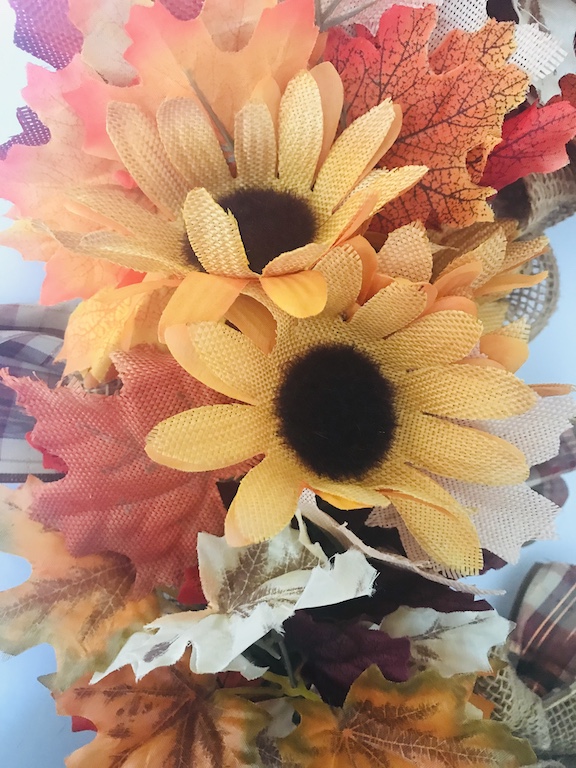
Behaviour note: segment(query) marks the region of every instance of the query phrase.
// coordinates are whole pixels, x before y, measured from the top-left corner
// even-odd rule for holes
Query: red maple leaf
[[[427,165],[430,169],[419,184],[386,206],[381,215],[382,227],[387,231],[418,219],[430,225],[466,226],[478,220],[492,220],[492,214],[486,202],[493,190],[474,183],[467,164],[469,153],[481,147],[491,149],[500,139],[504,115],[524,101],[528,78],[518,67],[505,63],[514,49],[513,24],[499,23],[492,20],[476,33],[452,32],[430,58],[428,40],[436,21],[436,10],[429,6],[422,9],[395,7],[383,14],[376,37],[357,27],[357,37],[351,37],[341,28],[331,29],[324,57],[335,65],[344,82],[347,120],[352,120],[389,97],[402,108],[403,122],[400,135],[382,161],[388,168],[414,164]]]
[[[144,595],[157,585],[180,583],[186,568],[197,564],[197,535],[200,530],[222,536],[226,511],[217,488],[217,480],[243,474],[251,464],[239,465],[218,472],[188,473],[162,466],[149,459],[144,450],[146,436],[155,425],[170,416],[194,407],[231,402],[189,376],[171,356],[149,347],[139,347],[133,352],[115,355],[114,362],[124,385],[119,393],[111,396],[95,395],[66,387],[51,390],[43,382],[4,376],[4,382],[18,393],[18,401],[37,421],[33,433],[33,442],[64,461],[68,471],[63,479],[42,485],[35,498],[31,516],[43,524],[60,530],[64,534],[69,551],[76,556],[109,551],[119,552],[130,558],[138,572],[132,596]]]
[[[494,187],[498,190],[531,173],[548,173],[558,170],[568,164],[569,158],[566,149],[566,143],[576,136],[576,110],[567,100],[541,106],[533,104],[527,109],[505,121],[502,133],[502,141],[489,156],[481,184]]]

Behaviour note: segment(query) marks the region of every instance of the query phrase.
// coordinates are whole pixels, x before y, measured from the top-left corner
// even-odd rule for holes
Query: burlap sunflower
[[[76,247],[88,256],[103,257],[135,270],[182,276],[183,280],[166,309],[160,326],[220,318],[250,282],[259,280],[264,291],[280,308],[297,317],[318,314],[326,303],[326,286],[321,273],[308,271],[331,246],[352,236],[375,212],[417,182],[427,169],[419,165],[390,170],[374,168],[400,132],[401,111],[388,99],[356,120],[334,141],[342,104],[342,84],[332,64],[321,64],[310,72],[302,71],[290,81],[280,101],[277,121],[266,103],[255,97],[236,114],[234,136],[227,146],[204,110],[191,98],[164,100],[153,121],[135,104],[112,102],[108,108],[107,132],[123,164],[147,198],[137,201],[133,193],[119,189],[86,188],[73,193],[76,200],[106,222],[107,229],[83,236]]]
[[[340,508],[349,509],[394,503],[410,532],[435,561],[464,573],[477,572],[483,562],[478,537],[468,512],[429,475],[492,486],[509,485],[524,481],[529,471],[523,453],[509,442],[458,420],[503,419],[528,411],[537,400],[533,391],[508,371],[476,364],[474,353],[483,330],[480,322],[468,313],[451,309],[422,315],[428,304],[426,284],[400,280],[382,289],[348,319],[342,315],[360,291],[361,269],[358,257],[350,246],[334,249],[320,264],[330,288],[327,309],[315,318],[297,319],[276,310],[277,338],[272,353],[264,354],[250,339],[224,324],[212,322],[171,328],[168,341],[172,352],[194,377],[244,403],[191,410],[160,423],[149,436],[147,451],[154,460],[182,470],[203,471],[235,463],[258,454],[266,456],[243,480],[227,517],[227,536],[234,545],[270,538],[287,525],[293,515],[302,489],[307,487]]]

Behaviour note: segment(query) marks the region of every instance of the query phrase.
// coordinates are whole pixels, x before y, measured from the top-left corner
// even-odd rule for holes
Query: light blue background
[[[57,717],[49,692],[35,678],[55,670],[54,654],[50,646],[44,645],[28,651],[15,658],[0,657],[0,768],[63,768],[64,756],[90,739],[86,734],[71,734],[69,718]],[[559,262],[562,288],[559,308],[547,327],[531,345],[531,358],[519,373],[528,382],[576,382],[576,296],[572,292],[576,287],[576,217],[553,228],[548,234]],[[508,611],[518,586],[533,563],[550,560],[576,562],[576,473],[568,478],[571,494],[567,504],[558,517],[558,539],[551,542],[539,542],[523,549],[520,563],[473,580],[487,589],[504,588],[507,594],[492,601],[503,614]],[[0,1],[0,143],[19,130],[15,115],[16,107],[22,105],[20,91],[25,83],[24,63],[34,60],[12,45],[14,15],[6,0]],[[24,261],[18,253],[2,248],[0,264],[0,302],[36,302],[43,275],[43,265]],[[20,558],[0,554],[0,589],[7,589],[25,580],[30,572],[28,564]],[[10,223],[1,217],[8,209],[8,204],[0,200],[0,229]]]

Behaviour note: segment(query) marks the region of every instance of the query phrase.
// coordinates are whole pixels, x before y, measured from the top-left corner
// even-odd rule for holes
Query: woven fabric
[[[523,18],[521,23],[517,25],[515,36],[517,47],[510,61],[528,73],[537,86],[540,80],[555,71],[558,66],[565,58],[565,52],[560,41],[539,25],[529,23]],[[444,0],[439,9],[438,22],[431,39],[432,48],[436,47],[451,30],[460,29],[469,32],[477,32],[488,20],[485,0]]]
[[[0,306],[0,368],[6,369],[14,376],[34,375],[54,387],[62,375],[63,366],[53,362],[61,346],[67,321],[72,308],[71,303],[51,307],[13,304]],[[29,445],[24,436],[34,427],[34,419],[26,415],[15,404],[15,393],[6,387],[0,385],[0,481],[5,482],[23,482],[28,474],[47,476],[54,474],[44,469],[41,454]]]
[[[561,685],[572,685],[576,677],[576,645],[573,638],[576,632],[576,566],[559,563],[547,563],[534,566],[524,586],[522,599],[515,620],[517,624],[510,641],[511,653],[518,658],[517,669],[519,675],[531,689],[541,695],[549,693]]]
[[[573,762],[576,762],[576,683],[571,686],[556,691],[544,698],[544,708],[549,725],[551,740],[551,751],[562,755],[567,754],[575,756]]]
[[[576,427],[571,427],[562,434],[560,440],[560,448],[556,456],[547,461],[532,467],[529,480],[529,484],[534,490],[550,499],[559,507],[563,506],[568,496],[568,487],[561,476],[576,469]]]
[[[528,739],[533,748],[538,751],[548,751],[551,746],[550,730],[544,710],[544,706],[539,696],[528,689],[519,678],[511,665],[507,664],[493,676],[486,676],[478,678],[476,685],[476,691],[491,701],[496,706],[491,715],[492,719],[506,723],[514,735]],[[503,661],[507,660],[506,649],[498,649],[498,655]]]
[[[555,311],[558,303],[560,290],[560,277],[557,262],[553,252],[550,248],[545,254],[529,261],[522,269],[523,274],[536,274],[546,270],[548,274],[545,280],[532,287],[513,290],[506,299],[507,310],[506,318],[510,323],[522,318],[526,318],[530,326],[530,339],[534,339],[547,324],[550,318]]]
[[[156,423],[187,408],[229,401],[187,375],[171,356],[151,347],[142,346],[133,352],[115,356],[115,364],[123,384],[119,392],[111,396],[87,393],[77,382],[51,389],[29,378],[8,379],[6,383],[18,392],[18,401],[37,420],[32,435],[35,443],[63,461],[69,470],[62,479],[44,485],[36,492],[32,513],[34,519],[63,533],[69,551],[76,556],[112,551],[126,555],[133,562],[137,573],[135,591],[143,595],[159,584],[178,584],[186,568],[195,564],[198,530],[222,536],[225,512],[217,487],[218,480],[241,476],[256,462],[222,469],[220,473],[183,473],[155,464],[144,452],[145,437]]]

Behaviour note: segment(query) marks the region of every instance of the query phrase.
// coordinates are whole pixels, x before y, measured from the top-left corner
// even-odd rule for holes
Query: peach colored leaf
[[[210,766],[221,768],[256,768],[261,765],[256,748],[256,737],[267,723],[268,717],[263,708],[219,688],[216,676],[192,674],[185,660],[176,665],[153,671],[137,684],[130,669],[126,668],[91,686],[86,679],[56,697],[59,714],[79,715],[91,721],[97,728],[96,738],[89,744],[73,753],[66,761],[67,768],[119,768],[133,766],[156,768],[195,768]]]
[[[568,164],[569,158],[566,149],[566,143],[576,136],[576,109],[565,100],[540,107],[534,104],[524,111],[505,121],[502,134],[502,142],[490,153],[481,184],[493,187],[498,190],[531,173],[548,173],[558,170]]]
[[[350,121],[390,96],[403,110],[403,123],[399,137],[383,159],[385,167],[398,167],[413,164],[427,165],[430,170],[415,187],[387,206],[379,224],[386,232],[417,219],[432,225],[467,226],[475,221],[492,219],[492,213],[486,201],[493,191],[474,183],[467,166],[468,154],[482,145],[491,149],[499,141],[504,115],[524,100],[528,78],[518,67],[504,63],[513,50],[513,24],[501,24],[491,21],[477,33],[458,33],[460,43],[435,51],[433,64],[429,57],[427,44],[436,19],[436,10],[430,6],[420,10],[395,6],[383,15],[376,37],[359,27],[359,37],[350,37],[340,28],[330,30],[325,56],[338,69],[344,81],[346,117]]]
[[[67,551],[62,534],[47,530],[39,523],[32,521],[27,514],[32,498],[32,490],[43,484],[31,478],[27,485],[12,493],[3,488],[0,497],[0,549],[25,558],[32,565],[32,573],[28,581],[0,594],[0,648],[7,653],[16,654],[43,642],[51,643],[55,648],[57,663],[55,684],[66,687],[85,674],[107,666],[130,635],[159,614],[158,603],[152,595],[136,601],[129,598],[135,579],[135,569],[126,557],[112,553],[75,557]]]
[[[150,461],[144,450],[146,436],[153,426],[170,416],[196,406],[229,402],[188,375],[171,356],[151,347],[141,347],[131,353],[115,355],[114,361],[123,382],[120,392],[111,396],[93,395],[66,387],[50,390],[43,382],[5,377],[4,382],[18,393],[18,402],[38,421],[33,432],[34,442],[63,460],[69,471],[63,479],[42,486],[36,493],[32,511],[34,519],[62,531],[71,552],[77,556],[111,550],[131,558],[136,570],[135,594],[144,595],[156,585],[179,583],[186,568],[197,563],[196,547],[198,530],[222,535],[226,512],[216,486],[217,479],[242,475],[251,464],[224,469],[219,472],[189,473],[170,469]]]
[[[63,345],[58,358],[66,360],[65,373],[89,371],[98,382],[106,377],[111,365],[110,355],[116,351],[126,351],[141,343],[157,343],[158,321],[172,293],[160,280],[160,283],[143,283],[116,289],[110,287],[101,290],[91,298],[81,303],[72,313],[66,331]]]
[[[474,679],[462,676],[444,678],[432,670],[415,675],[406,684],[386,681],[376,666],[371,666],[353,683],[342,710],[335,710],[322,703],[301,700],[294,705],[302,718],[300,725],[280,743],[280,750],[286,760],[307,768],[323,768],[327,765],[336,765],[340,768],[406,768],[413,765],[419,768],[515,768],[535,762],[535,756],[527,742],[513,737],[503,724],[485,720],[467,720],[465,708],[471,694]]]

